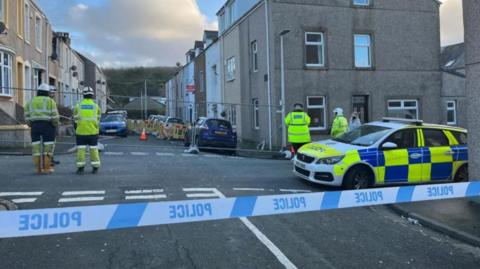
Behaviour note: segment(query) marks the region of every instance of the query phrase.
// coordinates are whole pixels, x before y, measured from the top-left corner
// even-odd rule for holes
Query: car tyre
[[[468,165],[462,165],[458,170],[454,178],[454,182],[468,182],[469,180],[469,178]]]
[[[343,183],[343,188],[348,190],[363,189],[370,188],[373,184],[373,178],[374,176],[372,172],[368,168],[360,166],[357,166],[348,171],[344,178]]]

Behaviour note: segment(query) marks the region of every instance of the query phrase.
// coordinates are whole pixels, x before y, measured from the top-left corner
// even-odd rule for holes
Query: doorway
[[[362,123],[367,123],[370,121],[369,116],[369,96],[367,95],[354,95],[352,98],[352,112],[357,112],[359,116]]]

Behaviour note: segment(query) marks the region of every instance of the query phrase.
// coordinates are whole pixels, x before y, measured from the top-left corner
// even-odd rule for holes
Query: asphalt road
[[[373,207],[209,222],[169,225],[141,228],[24,238],[0,239],[0,268],[284,268],[350,268],[354,267],[371,268],[478,268],[480,261],[480,249],[462,243],[420,226],[414,225],[392,212],[387,206]],[[44,208],[151,201],[184,200],[224,196],[264,195],[286,193],[324,191],[328,189],[301,181],[291,174],[291,163],[287,161],[252,159],[228,156],[210,152],[193,155],[184,154],[179,143],[153,140],[140,142],[133,138],[105,140],[106,149],[102,156],[103,168],[98,175],[86,174],[82,176],[75,175],[75,159],[73,155],[57,156],[61,162],[55,174],[50,176],[34,176],[30,156],[0,156],[0,191],[4,196],[0,198],[16,201],[20,209]]]

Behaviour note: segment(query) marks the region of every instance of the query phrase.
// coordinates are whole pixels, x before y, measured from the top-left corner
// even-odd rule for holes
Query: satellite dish
[[[0,22],[0,34],[1,34],[5,33],[6,27],[4,23],[2,22]]]

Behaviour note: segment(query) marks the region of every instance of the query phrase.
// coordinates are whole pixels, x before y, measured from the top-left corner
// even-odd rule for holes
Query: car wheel
[[[464,166],[460,167],[455,176],[454,181],[457,182],[468,182],[469,180],[468,165],[462,165]]]
[[[373,175],[371,171],[365,167],[358,166],[351,169],[345,176],[343,181],[343,185],[344,189],[352,190],[359,189],[364,189],[368,188],[372,186],[373,179]]]

